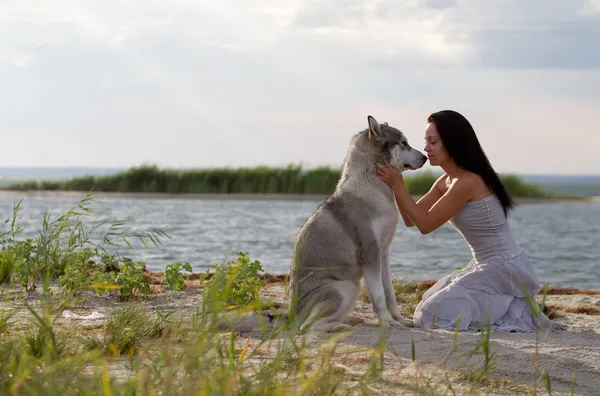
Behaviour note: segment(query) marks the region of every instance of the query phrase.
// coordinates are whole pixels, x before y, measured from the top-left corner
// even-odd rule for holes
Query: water
[[[165,239],[160,247],[150,246],[151,250],[146,250],[137,242],[135,250],[119,249],[120,253],[136,260],[146,261],[149,271],[163,271],[166,264],[176,261],[190,261],[195,272],[205,271],[214,264],[233,259],[237,251],[247,251],[252,258],[260,260],[266,272],[287,273],[295,236],[299,228],[320,204],[319,200],[300,200],[216,199],[96,196],[90,206],[99,220],[131,219],[131,225],[140,230],[168,226],[167,231],[171,239]],[[549,202],[545,203],[524,203],[516,209],[510,219],[510,224],[516,238],[528,254],[541,280],[560,287],[600,288],[600,238],[596,235],[600,230],[600,205],[592,203]],[[447,223],[431,234],[421,235],[418,230],[400,225],[390,251],[390,260],[394,276],[403,276],[411,280],[436,279],[469,261],[472,256],[463,238]],[[36,236],[46,210],[55,218],[76,204],[84,195],[13,194],[4,192],[0,197],[0,209],[4,219],[11,217],[14,199],[24,198],[19,221],[23,229],[21,238]]]

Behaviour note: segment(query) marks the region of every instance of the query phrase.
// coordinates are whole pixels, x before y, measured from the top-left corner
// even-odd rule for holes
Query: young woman
[[[508,214],[515,204],[488,160],[470,123],[459,112],[444,110],[429,115],[425,135],[425,150],[431,165],[441,167],[445,172],[434,184],[428,193],[415,203],[405,187],[402,174],[389,164],[378,164],[378,177],[393,189],[400,213],[407,227],[416,226],[422,234],[430,233],[449,221],[463,237],[472,251],[473,259],[464,269],[456,270],[442,278],[424,294],[414,313],[414,324],[419,327],[455,330],[457,326],[461,330],[478,330],[490,321],[494,330],[529,332],[538,328],[550,330],[561,327],[541,313],[536,318],[525,296],[538,308],[535,297],[542,288],[526,254],[514,239],[507,221]]]

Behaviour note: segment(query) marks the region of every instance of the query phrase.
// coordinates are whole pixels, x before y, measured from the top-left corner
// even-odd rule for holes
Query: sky
[[[202,0],[198,1],[114,0],[57,0],[50,2],[20,0],[0,4],[0,137],[3,143],[0,166],[55,166],[128,167],[148,163],[171,168],[187,168],[300,164],[341,166],[352,135],[366,128],[368,114],[405,132],[412,146],[422,150],[427,115],[442,108],[460,111],[473,125],[490,160],[498,172],[553,174],[600,174],[600,0],[506,0],[501,2],[461,0],[319,0]]]

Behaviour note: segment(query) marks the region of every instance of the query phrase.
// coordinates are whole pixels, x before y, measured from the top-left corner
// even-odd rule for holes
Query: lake
[[[177,261],[190,262],[195,272],[205,271],[214,264],[234,259],[237,251],[248,252],[252,259],[260,260],[265,272],[287,273],[295,236],[299,228],[321,203],[323,199],[285,199],[229,198],[222,200],[193,197],[151,196],[145,197],[121,195],[110,196],[97,194],[90,205],[95,214],[88,220],[107,221],[130,219],[129,225],[141,230],[151,227],[165,227],[171,239],[164,239],[161,247],[150,245],[150,250],[146,250],[137,242],[134,249],[122,248],[117,252],[135,260],[144,260],[149,271],[163,271],[166,264]],[[554,202],[521,203],[510,218],[510,224],[516,238],[528,254],[541,280],[557,287],[600,288],[600,208],[600,204],[585,202]],[[461,236],[448,224],[428,235],[422,235],[414,228],[406,228],[401,222],[391,248],[390,257],[393,274],[411,280],[437,279],[456,268],[467,264],[471,257],[471,252]],[[20,238],[34,238],[41,227],[45,211],[49,212],[53,219],[75,205],[85,195],[81,192],[72,194],[1,192],[0,207],[4,219],[11,218],[14,201],[23,198],[18,222],[23,228]]]

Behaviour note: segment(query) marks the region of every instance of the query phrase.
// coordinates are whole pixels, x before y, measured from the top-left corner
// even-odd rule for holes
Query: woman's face
[[[427,154],[431,166],[439,166],[447,162],[450,158],[440,138],[437,130],[434,123],[428,123],[425,132],[425,145],[424,150]]]

